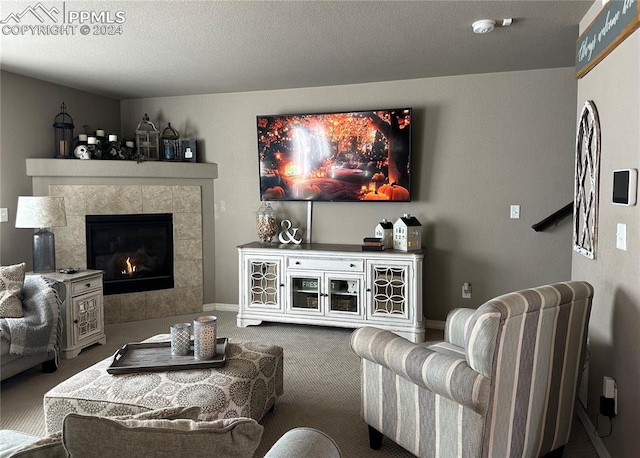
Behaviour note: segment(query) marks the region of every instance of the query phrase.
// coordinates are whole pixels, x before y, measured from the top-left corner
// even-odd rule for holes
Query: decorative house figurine
[[[136,143],[138,151],[138,156],[147,160],[160,160],[159,151],[160,151],[159,144],[159,139],[160,133],[149,119],[148,114],[145,114],[142,120],[138,125],[135,134]]]
[[[397,250],[406,251],[421,250],[422,229],[422,225],[415,217],[408,214],[405,214],[401,217],[393,224],[393,248]]]
[[[385,219],[383,219],[375,228],[375,237],[381,238],[383,242],[383,246],[387,249],[393,248],[393,224]]]

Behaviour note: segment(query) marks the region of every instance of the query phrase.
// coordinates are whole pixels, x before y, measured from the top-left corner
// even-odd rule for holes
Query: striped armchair
[[[584,282],[572,281],[510,293],[488,301],[477,309],[454,309],[447,316],[444,342],[415,344],[390,332],[371,327],[360,328],[352,333],[351,347],[362,359],[362,417],[368,425],[371,448],[378,449],[384,435],[419,457],[537,457],[550,453],[560,457],[569,437],[593,293],[592,285]]]

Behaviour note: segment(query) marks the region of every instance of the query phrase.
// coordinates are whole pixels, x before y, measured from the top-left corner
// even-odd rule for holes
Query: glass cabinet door
[[[298,275],[290,277],[290,310],[295,310],[308,312],[321,311],[321,279],[319,276],[309,275],[302,276]]]
[[[247,259],[249,288],[248,295],[248,307],[255,308],[271,309],[276,310],[281,309],[280,298],[281,276],[281,259],[273,258],[275,259]]]
[[[328,278],[328,313],[336,312],[354,314],[360,314],[361,309],[360,304],[360,291],[361,281],[357,279],[342,279]]]

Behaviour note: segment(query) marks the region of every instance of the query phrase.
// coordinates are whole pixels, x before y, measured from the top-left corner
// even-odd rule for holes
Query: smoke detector
[[[473,32],[477,34],[485,34],[493,31],[496,23],[494,20],[486,19],[475,21],[472,25]]]

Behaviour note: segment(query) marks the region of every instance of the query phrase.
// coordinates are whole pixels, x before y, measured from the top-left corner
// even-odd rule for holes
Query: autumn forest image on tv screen
[[[313,114],[257,116],[257,125],[261,200],[369,201],[410,201],[411,123],[411,108]]]

